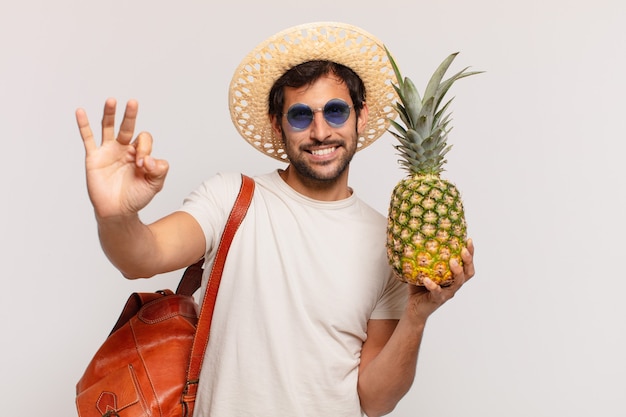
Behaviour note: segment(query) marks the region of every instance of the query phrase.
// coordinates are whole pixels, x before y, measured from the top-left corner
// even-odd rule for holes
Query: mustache
[[[314,140],[300,145],[300,150],[309,150],[312,148],[317,148],[321,146],[328,147],[345,147],[345,141],[339,139],[331,140],[318,141]]]

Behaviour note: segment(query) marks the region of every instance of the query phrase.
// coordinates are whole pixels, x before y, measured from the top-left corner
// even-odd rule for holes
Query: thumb
[[[146,177],[149,181],[159,184],[159,189],[161,188],[166,176],[169,169],[169,165],[166,160],[156,159],[148,155],[144,159],[144,169]]]

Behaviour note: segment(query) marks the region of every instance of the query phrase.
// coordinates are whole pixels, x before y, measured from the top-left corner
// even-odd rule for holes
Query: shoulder
[[[237,172],[219,172],[208,178],[202,182],[201,187],[210,190],[222,191],[235,190],[239,189],[242,181],[242,174]]]
[[[185,204],[194,202],[207,201],[218,204],[221,202],[227,202],[234,199],[242,183],[242,174],[234,172],[219,172],[206,179],[189,194],[185,200]]]
[[[186,196],[181,207],[181,211],[185,211],[192,215],[201,225],[214,224],[218,230],[220,226],[224,221],[233,205],[241,187],[242,181],[242,174],[234,172],[221,172],[213,175],[205,180]]]

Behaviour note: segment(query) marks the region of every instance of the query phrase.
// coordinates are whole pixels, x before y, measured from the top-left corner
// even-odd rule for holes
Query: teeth
[[[333,152],[337,148],[333,147],[331,148],[327,148],[319,150],[313,150],[311,153],[314,155],[321,156],[329,154]]]

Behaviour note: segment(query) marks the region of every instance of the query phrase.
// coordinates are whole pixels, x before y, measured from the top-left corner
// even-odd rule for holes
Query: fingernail
[[[450,262],[450,266],[453,267],[457,267],[459,264],[457,260],[456,259],[452,259]]]

